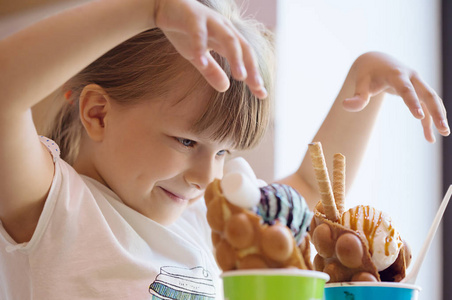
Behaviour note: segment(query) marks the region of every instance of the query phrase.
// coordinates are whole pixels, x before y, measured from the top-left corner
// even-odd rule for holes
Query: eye
[[[192,140],[188,139],[180,138],[176,138],[180,144],[181,143],[183,146],[188,147],[194,147],[196,144],[196,142]]]
[[[227,154],[229,154],[231,153],[227,150],[219,150],[221,151],[217,152],[217,156],[223,156]]]

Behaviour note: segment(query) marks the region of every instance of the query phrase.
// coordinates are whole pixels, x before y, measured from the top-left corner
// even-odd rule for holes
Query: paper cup
[[[421,288],[418,286],[410,284],[387,282],[344,282],[342,283],[330,283],[325,285],[325,300],[383,300],[418,300],[419,294]]]
[[[279,299],[308,300],[322,300],[324,296],[324,287],[329,278],[328,274],[322,272],[306,270],[292,269],[263,269],[259,270],[241,270],[224,272],[222,275],[225,300],[275,300]]]

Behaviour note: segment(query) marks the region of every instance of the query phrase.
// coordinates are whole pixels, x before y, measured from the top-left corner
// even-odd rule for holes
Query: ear
[[[80,117],[82,123],[85,128],[88,135],[92,140],[97,142],[102,141],[104,137],[108,114],[111,109],[111,100],[107,93],[103,88],[96,84],[90,84],[85,86],[80,95],[79,101]]]

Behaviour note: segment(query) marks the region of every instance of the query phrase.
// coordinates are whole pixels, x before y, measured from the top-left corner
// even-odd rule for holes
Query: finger
[[[247,73],[243,63],[242,52],[242,46],[239,37],[235,31],[231,27],[232,25],[227,24],[227,21],[221,22],[215,21],[211,21],[208,26],[209,36],[209,46],[216,46],[211,48],[219,53],[227,59],[231,67],[231,71],[234,78],[238,80],[243,80],[247,77]]]
[[[370,76],[366,76],[366,77],[358,79],[355,86],[355,91],[353,97],[347,98],[343,101],[343,105],[346,110],[353,112],[361,111],[363,109],[367,106],[370,100],[370,93],[369,89],[371,80]]]
[[[229,88],[230,84],[229,80],[226,74],[209,52],[206,52],[203,56],[207,64],[204,64],[200,68],[196,61],[190,59],[190,61],[194,65],[209,84],[216,90],[220,92],[225,92]]]
[[[244,50],[243,53],[244,64],[248,74],[247,79],[246,77],[245,82],[249,87],[251,91],[254,95],[260,99],[264,99],[269,95],[264,85],[264,82],[257,66],[255,57],[254,52],[248,44],[245,44],[242,46]]]
[[[244,80],[249,87],[251,92],[258,98],[263,99],[267,97],[267,91],[264,86],[262,78],[257,70],[257,66],[252,55],[252,49],[250,45],[228,20],[224,25],[229,28],[235,35],[239,44],[240,51],[236,53],[237,56],[231,56],[231,50],[233,54],[234,49],[231,47],[231,43],[225,42],[221,38],[221,34],[220,36],[213,34],[209,40],[209,46],[228,60],[231,67],[232,75],[238,80]],[[214,26],[210,28],[216,28]]]
[[[181,54],[183,56],[190,61],[195,67],[199,69],[206,68],[208,64],[208,60],[205,54],[207,53],[208,49],[208,31],[206,25],[200,20],[196,20],[189,24],[188,23],[189,30],[187,30],[189,38],[188,38],[191,48],[188,54],[187,52],[178,50]],[[183,36],[183,33],[179,34]]]
[[[407,77],[403,76],[396,76],[388,82],[389,84],[403,100],[410,111],[415,118],[420,119],[426,117],[423,111],[419,100],[415,90],[412,83]]]
[[[248,85],[250,89],[258,98],[263,99],[268,96],[267,90],[265,89],[264,82],[259,71],[256,61],[255,54],[252,48],[243,36],[234,28],[237,33],[242,49],[242,54],[244,65],[248,75],[244,82]]]
[[[186,57],[195,67],[212,87],[219,92],[223,92],[228,89],[230,84],[227,76],[216,60],[212,57],[207,48],[208,46],[207,42],[208,30],[206,26],[201,21],[193,25],[197,30],[191,30],[191,37],[190,39],[194,55]]]
[[[416,75],[414,75],[411,79],[416,92],[421,100],[426,104],[422,106],[424,107],[424,113],[427,109],[431,116],[434,124],[440,134],[446,136],[450,134],[450,130],[448,125],[446,113],[443,102],[436,92],[427,85],[421,78]]]
[[[425,103],[421,103],[422,108],[424,109],[425,116],[422,120],[421,118],[421,122],[423,129],[425,138],[428,142],[433,143],[437,140],[436,139],[434,135],[433,128],[432,123],[433,125],[432,117],[429,112],[426,106],[425,107]]]
[[[267,97],[268,95],[267,91],[264,86],[263,80],[258,70],[253,50],[247,41],[241,35],[235,28],[232,29],[237,32],[237,36],[239,40],[242,51],[242,60],[246,77],[244,80],[250,89],[250,90],[257,98],[263,99]],[[208,43],[213,46],[212,48],[216,50],[221,56],[227,57],[226,49],[220,44],[213,40]],[[232,65],[230,69],[233,69]]]
[[[263,84],[263,80],[260,75],[258,71],[252,70],[256,67],[252,67],[251,71],[248,71],[252,74],[250,74],[246,71],[248,75],[246,79],[244,80],[253,94],[260,99],[265,99],[268,95],[268,93]],[[216,52],[217,52],[224,57],[224,51],[220,45],[213,41],[212,41],[208,44],[213,46],[212,48],[216,50]]]

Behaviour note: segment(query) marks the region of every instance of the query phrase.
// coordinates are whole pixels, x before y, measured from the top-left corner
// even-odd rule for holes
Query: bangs
[[[212,91],[205,109],[203,113],[195,124],[193,129],[198,133],[208,133],[210,138],[215,141],[231,141],[233,148],[237,150],[247,150],[256,146],[262,139],[266,131],[269,122],[269,118],[271,101],[268,99],[260,100],[252,94],[244,82],[235,80],[230,78],[230,87],[226,92],[222,93],[216,91],[210,88]]]

